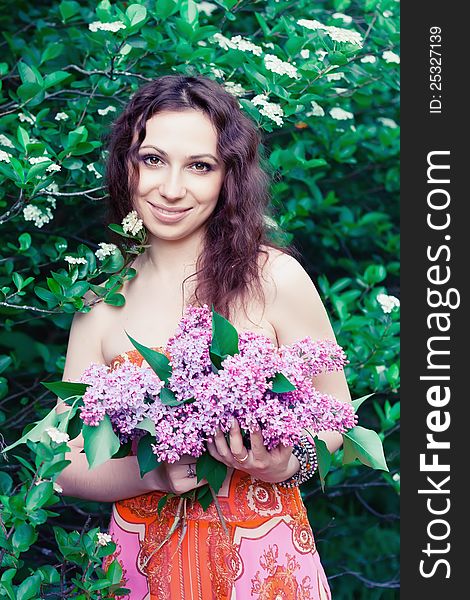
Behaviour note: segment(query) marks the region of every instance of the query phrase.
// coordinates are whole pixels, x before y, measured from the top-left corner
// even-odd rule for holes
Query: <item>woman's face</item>
[[[139,169],[139,181],[134,198],[134,206],[150,234],[161,239],[174,240],[180,239],[192,234],[203,226],[215,208],[223,182],[224,168],[221,158],[217,152],[217,133],[210,120],[202,111],[190,109],[179,112],[171,111],[160,112],[146,122],[146,135],[138,151]]]

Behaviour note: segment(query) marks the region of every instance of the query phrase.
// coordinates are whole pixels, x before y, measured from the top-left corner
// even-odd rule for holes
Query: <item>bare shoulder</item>
[[[262,247],[263,253],[260,259],[260,265],[262,278],[267,286],[267,291],[275,293],[287,293],[292,289],[292,285],[297,285],[306,286],[311,289],[315,287],[310,277],[299,261],[293,256],[275,248],[266,247]]]
[[[63,376],[63,380],[76,381],[91,362],[101,363],[105,363],[101,346],[103,335],[110,318],[110,307],[98,298],[93,292],[89,291],[85,295],[84,299],[87,304],[91,305],[91,309],[87,312],[78,312],[74,314],[70,330]]]
[[[294,257],[276,249],[269,249],[262,271],[263,288],[265,292],[267,316],[275,330],[279,343],[287,344],[308,335],[315,339],[334,338],[332,328],[324,305],[313,281],[299,261]]]

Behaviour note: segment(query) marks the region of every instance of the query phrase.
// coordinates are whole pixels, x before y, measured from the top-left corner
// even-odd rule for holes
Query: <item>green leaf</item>
[[[83,396],[87,389],[90,384],[75,382],[58,381],[54,382],[41,382],[42,385],[51,391],[56,395],[63,400],[66,400],[75,396]]]
[[[313,436],[314,440],[317,457],[318,467],[318,471],[323,492],[325,487],[325,479],[331,467],[332,457],[330,452],[325,442],[316,436]]]
[[[156,424],[147,417],[145,417],[141,422],[136,425],[136,428],[144,430],[148,432],[153,436],[156,436],[155,425]]]
[[[352,462],[357,458],[361,463],[374,469],[389,471],[384,455],[382,443],[378,435],[375,431],[364,428],[361,426],[357,426],[343,434],[343,464],[347,464]]]
[[[138,444],[137,453],[137,457],[139,465],[140,475],[142,478],[147,473],[158,467],[160,464],[152,450],[151,445],[153,443],[155,443],[155,437],[148,433],[140,439]]]
[[[25,506],[26,512],[32,512],[43,506],[50,498],[53,494],[54,491],[52,482],[48,481],[41,481],[38,485],[34,485],[28,493],[26,499]]]
[[[111,293],[104,298],[104,302],[107,304],[114,306],[123,306],[125,303],[125,298],[122,294],[118,293]]]
[[[292,391],[296,389],[295,385],[292,384],[281,372],[275,374],[275,376],[269,380],[273,382],[272,391],[276,393],[283,393]]]
[[[29,549],[32,544],[36,541],[37,535],[34,529],[30,524],[26,523],[20,523],[15,529],[13,533],[12,540],[12,545],[14,549],[20,552],[24,552]]]
[[[227,466],[214,458],[207,452],[206,452],[198,458],[196,462],[196,468],[197,482],[199,482],[203,479],[206,479],[208,483],[217,495],[225,479],[227,472]]]
[[[44,88],[47,89],[61,83],[66,79],[72,76],[70,73],[63,71],[55,71],[55,72],[47,74],[44,80]]]
[[[39,573],[35,573],[24,580],[18,587],[16,593],[16,600],[30,600],[39,598],[40,596],[41,577]]]
[[[20,77],[23,83],[42,84],[42,79],[37,73],[29,65],[24,62],[20,61],[17,66]]]
[[[105,415],[103,419],[98,426],[91,426],[84,424],[82,428],[82,432],[84,440],[84,449],[89,465],[89,469],[96,467],[110,459],[118,450],[120,446],[119,440],[113,430],[109,416]]]
[[[111,581],[113,585],[120,583],[122,576],[122,568],[117,560],[113,560],[109,565],[108,569],[106,571],[106,578]]]
[[[80,7],[79,3],[75,1],[70,1],[64,0],[60,3],[59,8],[63,21],[66,21],[80,12]]]
[[[0,472],[0,495],[8,495],[13,486],[13,481],[11,477],[8,473],[1,471]]]
[[[166,355],[141,344],[134,339],[125,332],[127,336],[133,345],[139,352],[152,369],[162,381],[167,382],[172,373],[172,369],[169,361]]]
[[[180,5],[180,14],[183,20],[189,24],[193,25],[197,22],[199,13],[196,2],[193,0],[181,0]]]
[[[199,488],[198,487],[196,498],[200,504],[205,512],[213,502],[213,497],[209,485],[205,485]]]
[[[3,452],[7,452],[19,445],[24,443],[28,440],[35,442],[40,441],[42,437],[45,432],[46,428],[52,427],[56,427],[59,420],[59,416],[56,412],[55,407],[41,420],[36,422],[35,426],[19,439],[15,442],[4,449]]]
[[[124,444],[121,445],[119,449],[112,457],[112,459],[116,459],[121,458],[128,456],[130,451],[132,447],[132,443],[133,442],[129,441]]]
[[[226,319],[221,315],[215,311],[212,305],[212,339],[210,349],[211,353],[222,358],[222,359],[229,355],[234,355],[238,353],[238,333],[234,326]]]
[[[182,404],[185,402],[178,401],[173,391],[166,387],[163,387],[160,393],[160,398],[161,402],[163,405],[172,406],[177,406]]]
[[[362,403],[369,398],[375,394],[373,393],[366,395],[361,397],[357,399],[352,401],[352,404],[354,408],[354,411],[357,412]]]
[[[134,236],[128,234],[124,232],[122,226],[117,224],[113,223],[108,225],[108,228],[112,230],[113,232],[117,233],[122,236],[130,239],[134,239]]]
[[[126,11],[126,15],[129,20],[131,27],[134,27],[144,22],[147,16],[147,11],[146,7],[139,4],[131,4]]]
[[[11,364],[12,360],[11,356],[7,355],[1,355],[0,358],[0,374],[6,370]]]
[[[19,250],[21,252],[23,252],[27,250],[31,245],[31,235],[28,233],[23,233],[19,235],[18,239],[19,245],[20,243]]]
[[[160,498],[160,499],[157,505],[157,512],[160,517],[161,512],[172,494],[167,494]]]

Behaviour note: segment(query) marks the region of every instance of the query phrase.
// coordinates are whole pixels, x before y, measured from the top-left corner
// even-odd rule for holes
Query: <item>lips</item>
[[[157,219],[163,223],[172,223],[177,222],[184,218],[189,211],[190,213],[191,207],[182,209],[173,207],[169,208],[159,205],[155,205],[151,203],[148,203],[153,214]]]

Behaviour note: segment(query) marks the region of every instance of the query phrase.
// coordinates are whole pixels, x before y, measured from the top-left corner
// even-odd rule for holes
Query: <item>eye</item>
[[[153,161],[157,161],[161,162],[161,160],[158,156],[154,155],[142,155],[140,158],[146,165],[151,166],[156,166],[159,164],[158,163]]]
[[[211,164],[204,162],[199,162],[201,161],[195,163],[194,162],[192,166],[197,167],[202,167],[202,169],[200,168],[195,168],[194,170],[201,173],[208,172],[212,170],[213,168]]]

